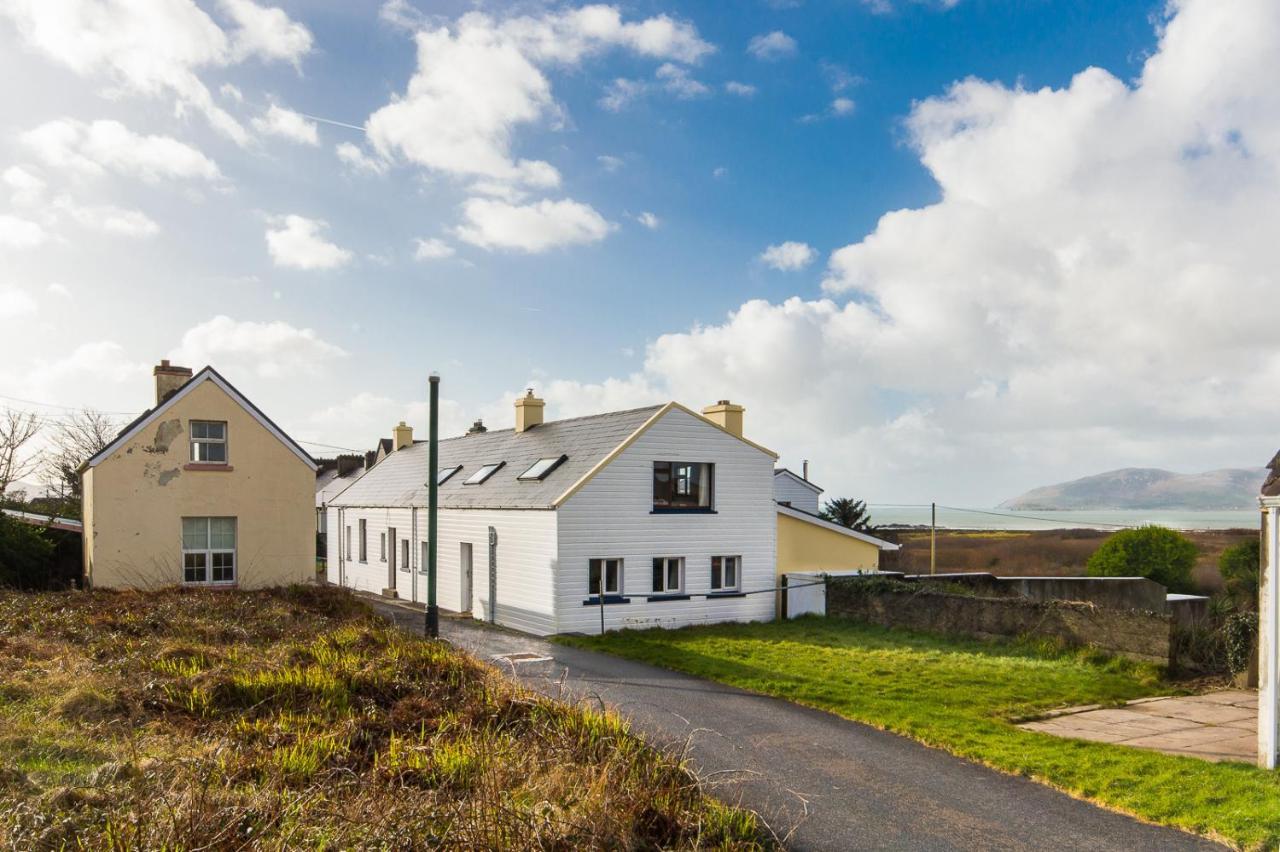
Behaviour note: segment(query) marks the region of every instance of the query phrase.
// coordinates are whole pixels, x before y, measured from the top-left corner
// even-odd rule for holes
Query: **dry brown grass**
[[[768,843],[756,817],[707,797],[684,765],[640,741],[618,717],[560,703],[523,691],[496,670],[449,648],[394,631],[363,605],[336,589],[298,588],[262,592],[0,593],[0,848],[49,849],[510,848],[754,848]]]
[[[1087,529],[1040,531],[940,531],[937,536],[937,567],[939,572],[988,572],[1001,576],[1083,576],[1088,558],[1112,533]],[[1206,594],[1222,589],[1222,580],[1217,567],[1218,560],[1224,547],[1257,537],[1256,530],[1202,530],[1186,533],[1197,546],[1199,553],[1192,581]],[[910,573],[927,573],[929,569],[929,532],[910,531],[898,535],[902,546],[895,569]]]

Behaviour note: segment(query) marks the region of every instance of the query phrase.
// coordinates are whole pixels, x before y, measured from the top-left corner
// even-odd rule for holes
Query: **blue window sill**
[[[648,602],[673,601],[686,601],[690,599],[690,596],[686,594],[657,594],[646,597]]]
[[[710,599],[713,598],[739,598],[746,597],[746,593],[739,591],[715,591],[707,594],[706,597]]]
[[[656,507],[652,509],[650,514],[690,515],[718,514],[715,509],[705,508],[660,508]]]
[[[603,602],[604,605],[626,604],[630,603],[630,598],[614,595],[605,595]],[[583,601],[583,606],[601,606],[601,601],[599,596],[593,596]]]

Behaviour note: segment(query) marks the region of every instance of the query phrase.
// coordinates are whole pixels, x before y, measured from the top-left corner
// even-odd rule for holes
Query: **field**
[[[1088,529],[1040,531],[939,531],[937,537],[937,571],[942,572],[967,572],[984,571],[1006,576],[1083,576],[1088,558],[1111,533]],[[1222,580],[1217,568],[1218,559],[1224,547],[1258,537],[1257,530],[1207,530],[1187,533],[1201,551],[1192,577],[1204,594],[1221,590]],[[930,535],[928,531],[911,530],[897,533],[902,549],[898,554],[896,567],[890,568],[908,573],[929,573]]]
[[[0,593],[0,848],[186,849],[511,848],[756,848],[769,842],[753,814],[711,800],[681,763],[641,742],[617,717],[541,698],[519,688],[495,670],[445,646],[396,631],[351,597],[334,589],[299,587],[264,592]]]
[[[782,623],[707,626],[676,630],[622,631],[599,637],[572,637],[562,641],[662,666],[818,708],[898,733],[1010,773],[1026,775],[1078,796],[1160,823],[1228,840],[1241,848],[1275,848],[1280,841],[1280,774],[1237,763],[1220,764],[1101,743],[1069,740],[1016,728],[1014,723],[1052,708],[1093,703],[1105,704],[1178,691],[1151,666],[1084,652],[1026,644],[990,644],[873,627],[839,619],[806,618]]]

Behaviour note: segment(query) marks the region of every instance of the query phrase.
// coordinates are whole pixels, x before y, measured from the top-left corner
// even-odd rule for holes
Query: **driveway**
[[[528,686],[547,695],[598,702],[616,709],[653,743],[685,749],[692,766],[717,797],[756,810],[791,849],[1028,850],[1203,850],[1223,847],[1175,830],[1153,826],[1094,806],[1028,780],[995,772],[901,737],[822,712],[671,671],[591,651],[563,647],[544,640],[466,620],[442,619],[441,637],[476,656],[507,668]],[[376,610],[417,634],[422,631],[423,613],[400,604],[370,600]]]

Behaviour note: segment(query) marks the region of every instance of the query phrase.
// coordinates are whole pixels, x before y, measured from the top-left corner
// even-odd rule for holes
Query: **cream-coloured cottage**
[[[155,369],[156,405],[122,430],[111,443],[82,466],[85,586],[104,588],[148,588],[179,584],[216,586],[260,587],[314,580],[316,541],[314,497],[316,464],[304,450],[210,366],[196,373],[163,360]]]

